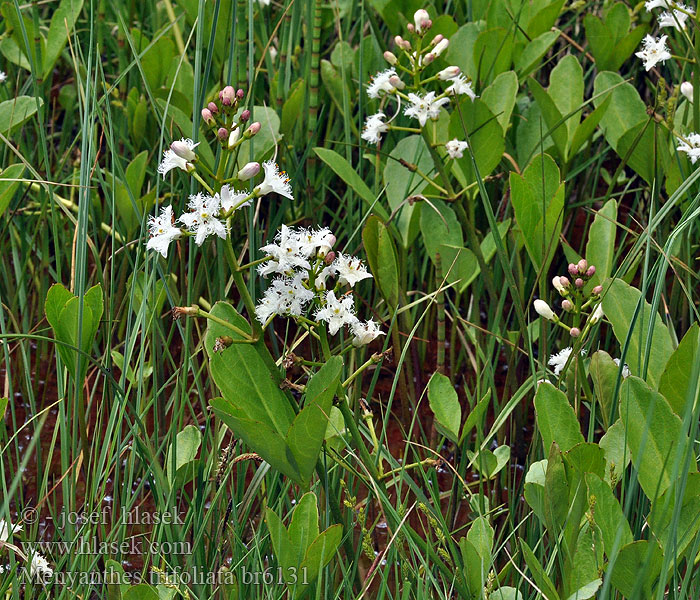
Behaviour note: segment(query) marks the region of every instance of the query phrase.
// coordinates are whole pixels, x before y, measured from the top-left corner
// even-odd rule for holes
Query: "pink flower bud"
[[[236,93],[236,97],[240,100],[244,98],[245,94],[243,90],[242,89],[238,89]]]
[[[590,278],[591,277],[595,274],[596,270],[595,266],[591,265],[587,270],[586,272],[586,276]]]
[[[415,27],[413,24],[409,23],[407,25],[407,30],[412,33],[415,32]]]
[[[396,46],[400,48],[405,50],[409,50],[411,47],[411,45],[409,41],[405,40],[400,36],[396,35],[394,39]]]
[[[244,181],[249,179],[257,175],[260,171],[260,164],[257,162],[249,162],[240,169],[237,176],[240,181]]]
[[[227,129],[222,127],[218,129],[217,134],[218,138],[222,140],[226,139],[228,137],[229,133]]]
[[[580,329],[575,327],[572,327],[570,330],[570,335],[575,338],[579,337],[581,333]]]
[[[207,108],[212,112],[210,113],[214,114],[218,113],[218,109],[217,105],[213,102],[209,102],[207,106]]]
[[[396,89],[397,89],[401,90],[405,88],[405,83],[396,75],[394,75],[389,78],[389,83]]]
[[[432,53],[429,53],[424,57],[423,62],[424,65],[428,65],[432,63],[437,57],[437,55],[431,52]]]
[[[433,39],[431,42],[431,45],[436,45],[441,42],[444,38],[445,37],[441,34],[437,34]]]
[[[251,137],[255,135],[260,131],[261,127],[261,123],[259,122],[253,122],[246,131],[244,135],[247,137]]]
[[[430,18],[429,13],[423,9],[418,9],[414,14],[414,18],[415,28],[418,33],[421,33],[425,29],[429,28]]]
[[[221,101],[224,106],[231,106],[235,98],[235,90],[231,85],[227,86],[221,91],[220,96]]]
[[[209,125],[213,125],[215,122],[215,120],[213,116],[211,111],[207,108],[203,108],[205,109],[202,109],[201,114],[203,121]]]
[[[574,306],[572,302],[570,300],[566,299],[562,301],[562,309],[568,312],[572,310]]]
[[[584,286],[584,282],[583,279],[579,278],[578,277],[575,281],[575,284],[577,288],[581,288]]]
[[[568,278],[563,276],[560,276],[559,278],[560,286],[561,284],[562,288],[566,288],[570,286],[570,282]]]
[[[455,78],[459,75],[461,71],[460,67],[456,66],[450,66],[438,72],[438,78],[443,81]]]
[[[188,161],[194,161],[197,157],[189,145],[182,141],[173,141],[170,147],[173,152],[179,157]]]
[[[577,266],[579,273],[583,274],[587,271],[588,267],[588,263],[585,259],[581,259],[578,263]]]
[[[330,264],[335,260],[336,256],[336,255],[334,251],[330,251],[325,255],[324,260],[326,264]]]
[[[578,269],[576,264],[570,263],[568,266],[568,271],[571,276],[576,276],[578,273]]]
[[[397,64],[398,60],[396,56],[390,51],[386,50],[383,55],[385,60],[392,66]]]
[[[242,122],[247,122],[250,118],[250,111],[246,109],[247,110],[242,111],[241,116],[240,114],[239,121]]]
[[[598,285],[593,288],[592,292],[594,295],[598,295],[602,292],[603,288],[603,286],[602,285]]]

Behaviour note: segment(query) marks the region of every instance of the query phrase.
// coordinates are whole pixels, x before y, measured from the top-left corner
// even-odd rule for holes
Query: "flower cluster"
[[[432,25],[429,14],[422,8],[414,14],[414,22],[407,25],[408,32],[414,38],[412,42],[400,36],[394,37],[395,53],[387,50],[383,55],[391,67],[376,74],[367,88],[367,94],[372,99],[395,98],[398,104],[394,117],[387,122],[385,112],[381,110],[367,117],[361,136],[363,140],[371,144],[377,144],[381,142],[383,134],[391,129],[390,123],[400,112],[402,101],[406,104],[403,113],[407,117],[417,120],[420,127],[424,127],[429,120],[437,120],[443,107],[450,103],[454,97],[464,95],[474,100],[476,95],[468,78],[462,74],[458,66],[449,66],[432,75],[426,73],[426,69],[448,48],[449,40],[439,33],[427,44],[425,35]],[[450,158],[460,158],[467,145],[464,141],[453,140],[447,150]],[[425,85],[438,81],[440,85],[438,90],[426,90]],[[399,72],[409,73],[411,82],[407,83],[399,76]]]
[[[648,0],[645,4],[646,11],[651,11],[655,9],[665,9],[665,11],[659,14],[657,21],[660,28],[666,28],[671,27],[679,31],[687,29],[687,20],[695,15],[694,10],[686,5],[668,0]],[[644,66],[647,72],[660,62],[664,62],[672,57],[666,45],[667,36],[665,35],[655,38],[651,35],[646,35],[643,41],[642,48],[636,55],[644,61]]]
[[[264,277],[275,275],[256,308],[256,316],[259,322],[264,325],[275,316],[301,318],[314,306],[314,319],[325,322],[331,335],[335,335],[343,326],[348,326],[353,336],[353,344],[359,346],[367,344],[383,333],[375,321],[360,322],[355,313],[352,290],[341,294],[343,285],[354,289],[356,283],[372,276],[359,258],[333,252],[333,247],[337,239],[328,228],[312,229],[294,228],[283,225],[272,243],[263,246],[260,250],[267,255],[267,259],[258,266],[258,273]],[[334,285],[329,287],[329,279],[335,279]]]
[[[252,199],[275,192],[289,199],[293,199],[292,191],[288,176],[272,161],[263,162],[264,180],[250,192],[233,190],[229,185],[223,185],[218,193],[211,195],[200,192],[189,197],[188,211],[175,220],[172,206],[162,207],[160,215],[149,217],[148,226],[150,236],[146,248],[154,250],[166,258],[170,243],[185,235],[195,236],[195,244],[201,246],[205,239],[213,234],[225,240],[227,233],[226,219],[239,209],[249,205]],[[176,226],[179,222],[184,228]]]
[[[32,550],[30,557],[28,557],[30,575],[35,578],[43,581],[52,577],[53,571],[46,558],[35,550]],[[13,535],[19,533],[23,529],[21,525],[14,525],[4,519],[0,519],[0,542],[8,542]],[[3,571],[0,568],[0,573]]]
[[[567,330],[572,337],[576,338],[581,335],[580,322],[584,310],[592,308],[587,320],[587,325],[591,326],[598,322],[603,316],[602,304],[599,297],[603,287],[599,285],[594,287],[588,295],[585,290],[586,284],[596,272],[595,266],[589,265],[585,259],[581,259],[577,264],[572,263],[568,265],[568,276],[555,276],[552,281],[553,286],[563,299],[561,305],[564,312],[573,314],[575,323],[570,327],[564,324],[546,301],[539,299],[535,300],[533,304],[536,312],[545,319],[550,320]]]

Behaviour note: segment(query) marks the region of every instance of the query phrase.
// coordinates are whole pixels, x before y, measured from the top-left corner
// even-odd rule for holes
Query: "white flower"
[[[406,116],[418,119],[421,126],[424,126],[429,118],[435,120],[439,117],[440,110],[443,105],[450,102],[447,97],[436,98],[435,92],[428,92],[423,96],[413,93],[408,94],[411,105],[407,107],[404,113]]]
[[[258,0],[258,4],[262,7],[265,7],[270,5],[271,1],[272,0]]]
[[[16,533],[22,530],[22,526],[18,525],[14,525],[10,522],[4,519],[0,519],[0,542],[7,542],[11,534]]]
[[[673,27],[678,30],[685,30],[687,25],[686,22],[689,17],[694,11],[688,7],[678,3],[678,7],[683,10],[677,10],[675,9],[671,12],[663,12],[658,18],[658,24],[660,28],[669,27]]]
[[[465,141],[460,141],[455,138],[455,139],[448,141],[445,145],[446,150],[449,157],[455,159],[463,157],[463,153],[468,147],[468,143]]]
[[[381,111],[373,115],[367,117],[361,137],[363,139],[369,143],[374,144],[378,144],[381,140],[381,135],[390,129],[385,122],[384,124],[385,114]]]
[[[692,164],[695,164],[700,156],[700,134],[696,133],[691,133],[687,135],[685,140],[678,139],[679,145],[676,149],[677,151],[686,153]]]
[[[304,229],[299,232],[299,239],[302,253],[306,256],[309,257],[317,253],[324,255],[329,251],[335,243],[336,239],[329,228],[320,228],[316,230],[310,229]]]
[[[228,185],[223,185],[220,192],[221,209],[225,212],[227,212],[233,209],[237,210],[250,205],[250,193],[246,191],[239,191],[231,190]]]
[[[315,280],[315,288],[320,291],[326,289],[326,281],[329,276],[333,276],[335,271],[331,264],[323,268],[320,273],[316,275]]]
[[[4,83],[6,81],[7,77],[6,73],[2,71],[0,71],[0,83]]]
[[[557,377],[561,373],[570,356],[572,351],[572,347],[567,347],[562,350],[557,354],[551,355],[549,359],[548,364],[554,368],[554,373]]]
[[[188,206],[193,212],[183,214],[178,220],[185,225],[191,233],[195,233],[195,243],[200,247],[208,235],[218,235],[221,239],[226,239],[227,233],[226,226],[217,217],[220,211],[221,205],[221,198],[217,195],[213,197],[200,193],[191,197]]]
[[[450,95],[467,95],[472,101],[476,99],[476,95],[472,88],[472,83],[462,74],[458,74],[457,76],[451,79],[452,83],[446,90],[446,93]]]
[[[630,371],[628,365],[625,363],[622,368],[622,378],[626,378],[630,376]],[[613,359],[614,362],[619,368],[620,364],[620,360],[619,358],[615,358],[616,359]]]
[[[31,557],[30,570],[31,576],[44,580],[49,579],[53,574],[53,570],[49,565],[47,559],[37,552],[35,550]]]
[[[327,322],[329,327],[329,333],[334,336],[343,325],[352,325],[358,320],[354,313],[354,307],[352,295],[347,295],[337,299],[333,290],[326,292],[325,301],[325,306],[317,311],[315,315],[316,319]]]
[[[334,272],[338,274],[340,283],[344,285],[349,285],[354,288],[355,283],[367,278],[373,277],[366,269],[361,260],[361,259],[340,253],[332,265]]]
[[[648,71],[655,66],[658,62],[662,62],[671,58],[671,55],[666,46],[666,42],[667,36],[665,35],[657,39],[650,35],[646,35],[643,41],[643,49],[639,52],[635,53],[635,55],[643,60],[646,71]]]
[[[545,301],[540,299],[536,299],[533,304],[536,311],[539,315],[548,320],[556,320],[556,315]]]
[[[305,308],[314,297],[314,292],[305,286],[306,274],[300,272],[291,277],[279,277],[274,279],[256,308],[256,317],[264,325],[272,315],[293,316],[299,316],[304,312]]]
[[[390,81],[391,77],[397,76],[396,70],[392,68],[380,72],[375,75],[367,89],[368,96],[371,98],[378,98],[384,93],[390,92],[394,90],[394,87]]]
[[[693,95],[694,91],[693,86],[690,82],[686,81],[680,85],[680,90],[681,94],[687,98],[691,103],[693,100]]]
[[[430,17],[428,12],[423,9],[418,9],[414,14],[414,18],[415,28],[417,33],[421,33],[422,29],[427,27],[430,22]]]
[[[260,248],[260,251],[272,257],[272,259],[261,264],[258,268],[260,275],[264,277],[272,273],[286,274],[298,268],[310,269],[308,247],[305,247],[302,241],[300,233],[292,228],[283,225],[275,238],[276,243],[268,244]]]
[[[647,11],[651,11],[655,8],[662,8],[669,9],[671,2],[668,0],[649,0],[645,3],[645,7]]]
[[[192,151],[199,143],[195,144],[192,140],[183,138],[178,142],[174,142],[175,149],[171,146],[168,150],[164,151],[164,157],[158,168],[158,172],[163,175],[163,179],[167,173],[174,168],[178,168],[185,171],[190,171],[193,167],[191,159],[183,158],[183,155],[188,156],[196,156]]]
[[[179,238],[181,234],[181,230],[173,225],[173,211],[172,206],[168,206],[161,209],[161,213],[159,217],[149,216],[148,223],[149,233],[150,237],[146,245],[148,250],[154,250],[158,252],[165,258],[167,258],[167,254],[170,243]]]
[[[254,188],[254,191],[257,196],[265,195],[273,192],[281,195],[293,201],[292,189],[286,172],[280,171],[278,165],[271,160],[262,163],[265,175],[263,182]]]
[[[370,319],[367,322],[363,323],[358,320],[351,325],[352,333],[354,337],[352,343],[357,347],[368,344],[381,335],[385,335],[386,334],[379,329],[378,323]]]

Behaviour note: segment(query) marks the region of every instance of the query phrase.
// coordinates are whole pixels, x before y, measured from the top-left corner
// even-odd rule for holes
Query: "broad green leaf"
[[[589,229],[589,236],[586,248],[586,257],[589,264],[595,266],[596,271],[590,281],[590,286],[597,286],[612,274],[616,236],[617,204],[615,199],[609,199],[597,213]]]
[[[252,160],[261,162],[265,159],[270,157],[281,138],[279,133],[280,125],[280,120],[276,110],[265,106],[256,105],[250,108],[251,114],[250,119],[261,123],[261,129],[256,135],[249,139],[242,142],[240,146],[239,154],[245,161]],[[237,121],[244,109],[242,106],[234,117]]]
[[[574,55],[568,54],[561,59],[551,72],[548,93],[562,116],[567,119],[564,126],[567,132],[568,145],[570,145],[581,119],[581,112],[575,112],[583,105],[584,92],[583,69],[580,62]],[[566,153],[566,160],[570,157]]]
[[[489,86],[482,92],[481,97],[484,102],[489,108],[500,124],[505,135],[509,127],[518,89],[518,78],[514,71],[508,71],[498,75],[490,86]]]
[[[508,586],[502,586],[492,592],[489,596],[489,600],[523,600],[523,597],[519,591],[515,588]]]
[[[343,534],[343,528],[341,524],[336,524],[329,527],[324,531],[312,542],[307,551],[306,556],[299,569],[298,578],[298,582],[305,581],[310,583],[316,580],[322,568],[326,566],[337,555]],[[303,585],[299,585],[297,595],[298,596],[302,595],[305,590]],[[302,574],[306,575],[305,579]]]
[[[683,424],[662,395],[652,389],[641,379],[631,375],[623,382],[620,393],[620,416],[627,429],[627,443],[630,449],[632,461],[636,469],[639,482],[647,497],[653,501],[667,490],[672,481],[671,477],[677,460],[685,461],[685,452],[691,448],[690,442],[683,429]],[[691,457],[690,472],[697,472],[695,460]]]
[[[177,434],[175,442],[170,446],[166,460],[165,469],[168,474],[169,481],[172,487],[178,476],[184,473],[181,472],[191,466],[196,459],[197,453],[201,444],[201,434],[198,428],[194,425],[190,424]],[[178,480],[178,483],[185,484],[195,475],[192,469],[189,474],[184,474],[184,480]]]
[[[522,53],[515,60],[515,68],[520,78],[524,78],[537,68],[544,56],[554,44],[560,35],[558,31],[546,31],[530,41],[525,47]]]
[[[146,584],[139,584],[134,586],[130,586],[122,596],[123,600],[159,600],[159,596],[155,589]]]
[[[672,548],[674,553],[680,558],[700,529],[700,473],[691,473],[687,477],[683,476],[670,488],[654,502],[648,520],[652,532],[663,548]],[[679,500],[679,493],[682,489],[682,496]]]
[[[55,64],[67,42],[70,33],[74,26],[83,6],[83,0],[61,0],[60,4],[53,14],[48,31],[45,50],[43,56],[43,69],[44,77],[48,78]]]
[[[567,600],[587,600],[593,597],[598,589],[602,584],[602,579],[595,579],[581,587],[569,596]]]
[[[509,69],[511,65],[513,46],[513,40],[512,33],[502,28],[495,28],[483,32],[478,37],[474,45],[472,59],[479,82],[491,82],[499,74]]]
[[[461,408],[457,394],[448,377],[436,371],[432,376],[428,384],[428,395],[430,407],[435,416],[435,423],[436,427],[440,432],[451,440],[457,442],[459,438],[459,431],[461,423]]]
[[[670,334],[659,315],[655,313],[652,320],[651,305],[642,298],[640,291],[621,280],[617,279],[605,285],[602,297],[603,309],[606,317],[612,325],[615,336],[622,349],[629,337],[628,349],[625,359],[632,375],[642,376],[642,368],[649,329],[653,327],[653,333],[648,360],[647,378],[652,387],[656,388],[670,356],[673,352],[673,346]],[[629,328],[640,300],[642,304],[632,330]]]
[[[460,27],[455,35],[450,38],[450,42],[446,54],[446,59],[448,63],[460,67],[461,71],[471,79],[476,81],[478,74],[472,58],[474,53],[473,50],[477,39],[484,30],[485,25],[484,22],[475,21],[464,25]]]
[[[489,570],[491,562],[491,555],[494,539],[494,529],[489,523],[487,518],[483,516],[479,516],[473,521],[467,534],[467,539],[472,543],[484,562],[484,568]]]
[[[5,212],[16,190],[20,186],[20,181],[11,181],[14,179],[21,179],[24,172],[25,166],[22,164],[14,164],[9,166],[0,172],[0,216]]]
[[[292,557],[294,561],[290,566],[298,566],[303,560],[311,543],[319,536],[319,517],[317,503],[317,498],[313,492],[307,492],[301,498],[294,509],[288,531],[289,539],[292,545],[298,552],[297,556]]]
[[[316,464],[325,435],[333,399],[339,384],[342,373],[343,361],[341,357],[336,356],[329,359],[317,373],[311,378],[306,387],[304,407],[294,419],[287,434],[286,439],[302,477],[302,481],[306,482],[310,479]]]
[[[551,261],[559,244],[559,235],[562,227],[564,204],[564,183],[560,181],[560,172],[554,160],[546,154],[537,156],[521,175],[511,171],[510,180],[513,207],[516,219],[522,233],[528,253],[537,269],[545,270]]]
[[[424,174],[430,177],[434,175],[434,166],[428,150],[422,137],[418,135],[410,135],[400,140],[391,152],[383,172],[383,180],[386,187],[386,196],[392,211],[399,211],[395,219],[401,238],[402,245],[407,248],[412,245],[419,230],[419,222],[418,218],[423,208],[423,203],[412,203],[405,202],[407,198],[419,194],[424,193],[429,184],[420,176],[405,166],[399,161],[405,161],[415,166]]]
[[[556,442],[562,450],[569,450],[577,444],[584,442],[579,423],[565,394],[550,384],[543,383],[538,386],[534,401],[537,423],[543,441],[545,453],[549,453],[552,442]]]
[[[610,356],[604,350],[599,350],[592,355],[589,366],[589,370],[594,386],[595,394],[595,398],[598,403],[600,408],[599,413],[607,430],[613,406],[615,388],[618,376],[619,368]]]
[[[332,150],[320,147],[315,147],[314,151],[318,157],[332,169],[363,201],[368,209],[372,206],[372,210],[384,223],[389,219],[389,215],[385,208],[377,201],[375,195],[356,171],[344,157]]]
[[[490,479],[503,469],[510,459],[510,446],[506,445],[502,445],[495,449],[493,452],[486,448],[482,449],[477,453],[467,450],[468,457],[474,468],[486,478]]]
[[[595,80],[593,96],[595,105],[600,106],[610,94],[612,99],[607,111],[600,121],[600,125],[608,142],[616,151],[621,137],[635,126],[647,120],[646,106],[633,86],[625,81],[619,74],[605,71],[598,74]]]
[[[572,140],[570,140],[568,151],[568,159],[571,160],[579,151],[588,140],[592,138],[611,101],[611,96],[608,96],[605,100],[590,113],[579,125],[576,130]]]
[[[527,33],[529,38],[533,38],[540,35],[544,32],[548,31],[552,29],[564,5],[565,0],[555,0],[553,1],[546,1],[542,3],[542,7],[529,21],[527,25]]]
[[[597,474],[587,473],[585,479],[587,485],[589,498],[592,508],[593,517],[602,534],[605,552],[608,556],[612,555],[613,551],[633,541],[633,536],[628,522],[618,501],[608,483],[602,480]]]
[[[543,502],[544,522],[551,535],[558,538],[570,517],[572,506],[572,495],[562,454],[557,445],[553,443],[549,451],[545,479]]]
[[[17,97],[0,103],[0,134],[6,136],[12,131],[30,119],[44,103],[43,99],[26,96],[19,96]]]
[[[630,453],[627,447],[627,434],[624,423],[618,418],[608,429],[600,440],[599,445],[604,451],[606,460],[605,481],[610,485],[615,485],[619,482],[631,459]]]
[[[397,251],[390,232],[377,216],[371,215],[367,220],[362,233],[363,243],[370,268],[381,294],[391,307],[397,307],[399,296],[399,271]]]
[[[290,567],[297,567],[296,558],[298,554],[298,548],[294,545],[289,536],[287,529],[278,515],[271,509],[268,506],[265,511],[265,519],[269,530],[273,548],[279,564],[282,568],[285,574]]]
[[[541,136],[549,135],[553,141],[559,156],[562,161],[566,162],[568,141],[566,123],[561,112],[550,94],[533,78],[529,78],[527,82],[528,88],[537,102],[546,126],[541,132]]]
[[[468,415],[463,426],[459,441],[460,445],[467,435],[469,435],[474,427],[479,426],[479,431],[481,431],[481,427],[482,419],[488,407],[491,396],[490,388],[477,403]]]
[[[657,580],[661,571],[663,563],[663,552],[656,542],[644,540],[639,540],[622,547],[613,567],[610,579],[614,587],[626,598],[651,598],[653,587]]]
[[[467,585],[473,597],[478,597],[483,589],[485,580],[485,575],[483,563],[483,559],[475,547],[465,535],[459,540],[460,551],[464,568]]]
[[[689,329],[668,361],[659,383],[659,391],[666,399],[676,414],[683,418],[688,407],[694,405],[699,394],[697,372],[693,378],[693,368],[700,355],[700,328],[696,322]]]

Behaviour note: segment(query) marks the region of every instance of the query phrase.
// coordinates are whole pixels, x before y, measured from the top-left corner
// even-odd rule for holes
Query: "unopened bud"
[[[247,122],[250,118],[250,110],[246,109],[247,110],[242,111],[241,116],[240,114],[239,121],[242,122]]]
[[[690,82],[686,81],[680,85],[680,90],[681,94],[687,98],[691,103],[693,100],[693,86]]]
[[[568,278],[563,276],[559,277],[559,279],[560,283],[562,287],[562,288],[566,288],[570,286],[570,282]]]
[[[244,135],[246,136],[244,137],[251,137],[257,134],[261,129],[261,123],[259,122],[253,122],[246,131]]]
[[[458,66],[450,66],[438,72],[438,78],[442,81],[452,79],[456,77],[460,74],[461,70]]]
[[[386,50],[383,55],[385,60],[392,66],[397,64],[398,60],[396,56],[390,51]]]
[[[409,23],[407,25],[407,30],[412,33],[415,32],[415,27],[413,24]]]
[[[575,281],[575,285],[577,288],[581,288],[584,286],[584,282],[582,278],[577,278]]]
[[[604,314],[602,306],[602,303],[599,303],[594,310],[590,318],[590,323],[593,324],[597,323],[599,320],[603,318]]]
[[[201,114],[203,121],[209,125],[213,125],[215,122],[215,120],[212,113],[208,108],[204,108],[203,110],[202,108]]]
[[[561,293],[563,290],[563,286],[561,285],[560,278],[559,276],[555,276],[552,280],[552,284],[555,289],[559,292]]]
[[[572,310],[574,306],[572,302],[570,300],[566,299],[562,301],[562,309],[568,312]]]
[[[236,97],[240,100],[244,98],[245,94],[245,93],[242,89],[238,89],[236,93]]]
[[[181,141],[173,141],[170,147],[173,152],[179,157],[184,159],[187,161],[193,161],[198,157],[195,153],[185,142]]]
[[[585,259],[581,259],[578,263],[577,266],[579,273],[583,274],[587,271],[588,267],[588,263]]]
[[[222,127],[218,129],[217,134],[218,138],[222,140],[226,139],[228,137],[229,133],[227,129],[223,127]]]
[[[595,286],[592,290],[592,293],[595,295],[599,295],[602,291],[603,290],[603,286],[601,285],[597,285],[599,286]]]
[[[433,53],[437,56],[440,56],[447,48],[449,44],[449,40],[445,39],[443,39],[435,46],[432,52]]]
[[[556,316],[552,310],[544,300],[538,299],[533,302],[536,311],[539,315],[548,320],[556,320]]]
[[[418,9],[414,14],[414,18],[415,28],[418,33],[421,33],[425,29],[429,28],[430,18],[429,13],[424,9]]]
[[[445,37],[441,34],[437,34],[433,39],[431,42],[431,45],[436,45],[441,42],[444,38]]]
[[[580,329],[576,327],[572,327],[570,330],[570,335],[575,338],[579,337],[581,333]]]
[[[224,106],[228,106],[232,105],[235,98],[235,91],[233,87],[229,85],[225,87],[220,93],[220,97],[221,101]]]
[[[575,276],[578,274],[578,270],[577,265],[573,264],[575,263],[570,263],[568,266],[568,271],[571,276]]]
[[[199,308],[195,305],[190,306],[177,306],[172,308],[171,312],[173,319],[178,319],[184,316],[197,316],[199,313]]]
[[[229,149],[232,149],[236,144],[240,138],[241,131],[240,127],[236,127],[236,128],[232,130],[229,137],[228,144]]]
[[[586,276],[590,278],[591,277],[595,274],[596,270],[595,266],[591,265],[587,270],[586,272]]]
[[[431,52],[432,53],[429,53],[424,57],[423,62],[424,65],[428,65],[432,63],[437,57],[437,55]]]
[[[397,35],[394,39],[396,46],[400,48],[406,50],[410,50],[411,46],[410,42]]]
[[[207,108],[212,112],[210,113],[214,114],[218,113],[218,108],[215,102],[209,102],[207,106]]]
[[[260,171],[260,164],[257,162],[249,162],[240,169],[237,176],[240,181],[244,181],[249,179],[257,175]]]
[[[402,90],[405,88],[405,84],[401,79],[401,78],[396,75],[394,75],[389,78],[389,82],[395,89]]]
[[[335,260],[336,256],[336,255],[334,251],[330,251],[325,255],[324,260],[326,264],[330,264]]]

